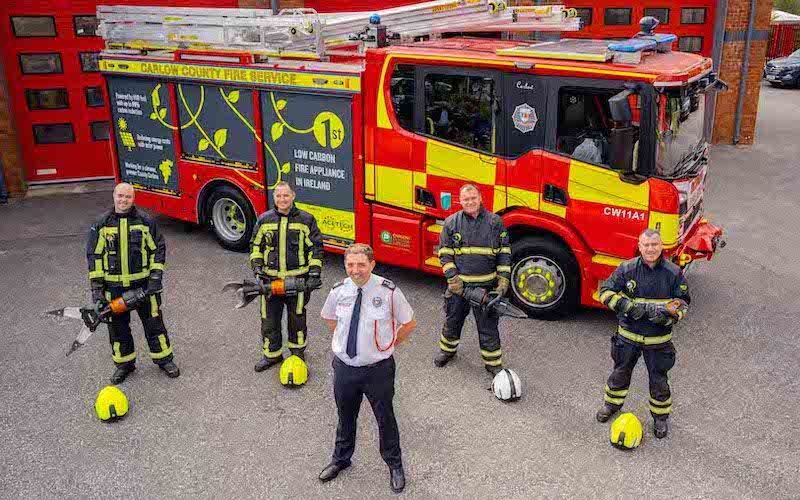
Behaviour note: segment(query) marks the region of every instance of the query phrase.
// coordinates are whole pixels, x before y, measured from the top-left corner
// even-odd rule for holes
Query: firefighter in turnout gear
[[[619,322],[616,333],[611,339],[611,355],[615,365],[605,387],[604,404],[596,415],[598,421],[605,422],[621,408],[628,393],[632,372],[640,356],[644,358],[649,378],[649,408],[654,421],[654,433],[657,438],[664,438],[668,432],[668,418],[672,410],[672,399],[668,379],[668,371],[675,365],[675,349],[672,342],[672,325],[686,316],[690,299],[688,286],[680,268],[662,256],[663,246],[659,232],[648,228],[640,235],[638,244],[641,256],[622,263],[600,288],[600,301],[616,312]]]
[[[439,257],[448,285],[445,295],[445,321],[439,341],[440,353],[433,359],[436,367],[443,367],[455,356],[459,343],[464,322],[471,308],[477,325],[481,355],[486,369],[494,375],[502,369],[501,345],[498,327],[499,317],[494,311],[473,305],[463,296],[465,287],[477,287],[487,291],[487,301],[495,294],[504,295],[507,291],[510,283],[511,261],[511,251],[508,234],[500,217],[482,207],[480,191],[474,186],[468,183],[460,189],[460,201],[462,210],[450,216],[445,220],[440,237]]]
[[[162,277],[165,263],[166,249],[164,238],[151,218],[138,211],[134,205],[135,192],[131,184],[121,183],[114,188],[114,209],[103,215],[90,229],[87,244],[87,254],[92,301],[99,308],[129,290],[142,289],[147,295],[146,300],[136,310],[142,322],[151,358],[169,377],[176,378],[181,374],[173,359],[173,350],[163,319],[161,308]],[[130,326],[130,312],[113,316],[108,326],[113,360],[117,366],[111,378],[112,384],[120,384],[135,368],[136,352]]]
[[[283,361],[281,322],[284,305],[288,311],[288,346],[292,354],[304,359],[304,352],[307,345],[306,308],[311,291],[321,287],[321,277],[323,241],[314,216],[294,206],[295,193],[290,184],[280,181],[273,191],[274,208],[260,216],[251,242],[250,264],[257,279],[274,281],[290,277],[305,278],[305,288],[297,293],[265,296],[260,296],[261,328],[264,354],[255,366],[255,372],[261,372]]]

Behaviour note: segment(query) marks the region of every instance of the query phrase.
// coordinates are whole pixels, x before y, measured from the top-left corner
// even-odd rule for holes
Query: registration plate
[[[777,81],[778,79],[778,77],[773,75],[767,75],[766,79],[769,81]]]

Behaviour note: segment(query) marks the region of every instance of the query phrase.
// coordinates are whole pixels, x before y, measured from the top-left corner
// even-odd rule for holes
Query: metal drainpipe
[[[756,0],[750,0],[750,10],[748,20],[748,27],[746,36],[742,69],[740,75],[740,83],[737,101],[734,126],[733,144],[738,144],[740,139],[741,127],[741,117],[743,109],[746,90],[746,79],[749,68],[750,49],[753,32],[756,10]]]
[[[728,0],[718,0],[717,4],[716,15],[713,38],[714,44],[712,53],[713,67],[714,72],[718,72],[721,62],[723,50],[725,29],[728,7]]]
[[[273,15],[274,15],[278,14],[279,10],[278,0],[271,0],[270,5],[271,3],[271,8]]]

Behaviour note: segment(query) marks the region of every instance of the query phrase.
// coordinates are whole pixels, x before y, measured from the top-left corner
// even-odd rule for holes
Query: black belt
[[[387,363],[393,360],[393,356],[389,356],[389,357],[375,363],[367,365],[353,366],[355,365],[349,365],[343,361],[337,356],[334,356],[334,363],[338,363],[348,368],[357,369],[365,369],[374,368],[379,366],[384,363]]]

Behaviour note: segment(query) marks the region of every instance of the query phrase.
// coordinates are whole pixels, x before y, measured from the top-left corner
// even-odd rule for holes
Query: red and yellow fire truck
[[[224,9],[172,13],[98,10],[107,44],[100,63],[108,85],[115,131],[113,145],[117,179],[135,184],[138,205],[178,219],[209,225],[224,248],[246,248],[257,216],[269,207],[269,190],[282,180],[296,188],[298,206],[316,215],[328,251],[340,252],[352,241],[372,244],[377,261],[441,275],[437,251],[443,219],[458,210],[458,189],[467,182],[479,187],[485,207],[501,215],[511,235],[513,255],[512,295],[532,317],[555,316],[581,305],[599,307],[597,287],[622,260],[636,256],[638,234],[647,227],[660,230],[668,255],[682,266],[713,256],[723,233],[703,217],[710,120],[707,103],[722,84],[711,71],[711,59],[670,50],[675,36],[645,31],[628,41],[561,40],[546,42],[435,37],[425,41],[405,41],[419,36],[425,25],[470,32],[470,7],[495,16],[487,25],[500,26],[496,1],[441,1],[380,12],[360,34],[342,37],[353,26],[365,27],[366,16],[316,16],[306,11],[278,17]],[[537,8],[528,26],[545,26],[554,15],[562,24],[565,12]],[[398,25],[406,26],[399,43],[387,44]],[[330,29],[338,39],[320,35]]]

